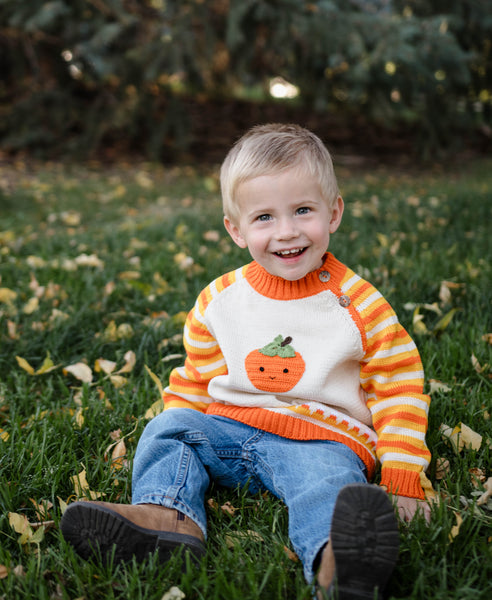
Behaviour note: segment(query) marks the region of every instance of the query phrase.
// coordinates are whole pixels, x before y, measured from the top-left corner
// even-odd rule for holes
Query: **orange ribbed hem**
[[[342,443],[352,449],[364,463],[368,472],[368,480],[373,478],[375,471],[375,461],[369,450],[352,438],[348,437],[312,423],[307,422],[300,418],[286,415],[260,408],[250,408],[231,405],[224,405],[220,403],[212,403],[207,408],[207,414],[225,417],[282,437],[295,440],[324,440]]]
[[[392,467],[385,468],[383,464],[381,472],[381,480],[380,485],[386,487],[388,492],[392,494],[425,500],[425,495],[420,480],[420,471],[409,471],[404,469],[390,468]]]

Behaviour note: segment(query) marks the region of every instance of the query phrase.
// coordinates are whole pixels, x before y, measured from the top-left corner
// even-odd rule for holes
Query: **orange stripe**
[[[427,417],[416,415],[407,411],[400,411],[400,412],[385,416],[377,420],[373,421],[373,425],[376,431],[380,431],[386,424],[398,425],[400,422],[400,425],[408,427],[410,423],[417,425],[425,429],[427,425],[428,421]]]

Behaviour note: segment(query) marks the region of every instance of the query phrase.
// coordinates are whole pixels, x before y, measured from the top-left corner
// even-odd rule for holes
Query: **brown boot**
[[[317,577],[318,589],[318,599],[357,600],[382,598],[382,592],[390,577],[398,557],[399,537],[398,526],[393,507],[386,493],[378,486],[366,484],[352,484],[344,487],[338,495],[334,510],[330,540],[323,551]]]
[[[197,562],[205,554],[204,536],[199,526],[192,520],[179,511],[154,504],[124,505],[95,501],[80,501],[69,505],[61,520],[61,530],[66,540],[71,543],[78,554],[85,559],[100,557],[105,562],[109,562],[113,556],[115,561],[129,562],[133,556],[141,563],[150,553],[158,551],[160,562],[168,561],[174,549],[181,548],[190,552],[193,559]]]

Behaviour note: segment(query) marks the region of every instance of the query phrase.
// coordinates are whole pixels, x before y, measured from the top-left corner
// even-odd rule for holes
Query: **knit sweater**
[[[328,253],[321,268],[296,281],[290,281],[271,275],[256,262],[252,262],[215,280],[202,291],[187,318],[184,330],[184,343],[187,355],[184,366],[174,369],[164,393],[164,409],[187,407],[236,420],[283,437],[298,440],[332,440],[346,444],[364,461],[371,479],[380,460],[382,485],[401,496],[424,498],[419,474],[429,465],[430,455],[425,442],[429,397],[423,393],[423,369],[417,348],[389,304],[374,287]]]

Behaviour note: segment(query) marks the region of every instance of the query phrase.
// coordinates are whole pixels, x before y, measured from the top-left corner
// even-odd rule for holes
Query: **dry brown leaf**
[[[488,334],[483,335],[481,339],[484,341],[485,341],[492,345],[492,333],[486,333]]]
[[[9,568],[4,565],[0,565],[0,579],[3,579],[7,577],[10,571]]]
[[[299,560],[299,558],[297,554],[286,546],[284,544],[283,548],[289,560],[293,561],[294,562],[298,562]]]
[[[450,462],[446,458],[440,457],[436,459],[436,470],[435,477],[437,480],[441,480],[445,478],[449,474],[450,470]]]
[[[228,501],[226,503],[221,506],[221,508],[222,512],[228,514],[232,516],[234,516],[235,513],[237,509]]]
[[[217,511],[219,508],[219,506],[216,500],[212,498],[210,498],[207,500],[207,504],[212,510]]]
[[[492,477],[489,477],[485,483],[484,485],[485,491],[478,499],[477,501],[477,505],[483,505],[487,503],[490,497],[491,499],[492,497]]]
[[[486,480],[486,475],[482,468],[475,467],[474,468],[470,468],[469,471],[471,478],[472,486],[477,487]]]

